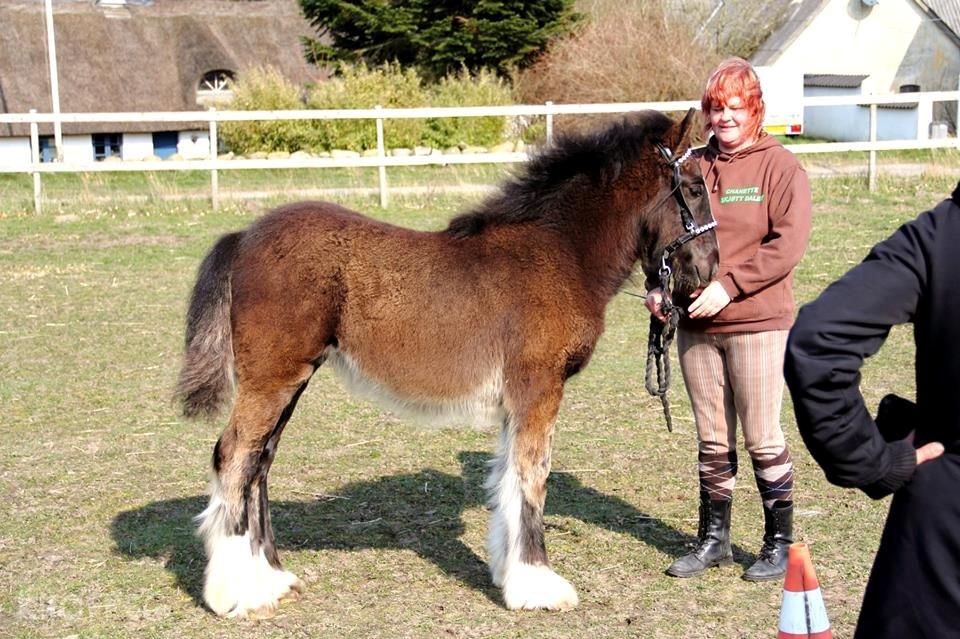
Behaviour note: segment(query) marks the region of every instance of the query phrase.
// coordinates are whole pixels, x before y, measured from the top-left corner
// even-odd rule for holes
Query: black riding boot
[[[732,553],[730,541],[731,500],[711,500],[706,492],[701,492],[699,511],[698,542],[696,548],[690,553],[681,557],[671,564],[665,572],[674,577],[691,577],[699,575],[711,567],[732,564]]]
[[[786,570],[788,559],[788,550],[793,541],[792,529],[793,509],[793,503],[788,501],[777,501],[772,508],[764,508],[765,530],[762,547],[757,560],[742,575],[745,580],[752,581],[764,581],[782,578]]]

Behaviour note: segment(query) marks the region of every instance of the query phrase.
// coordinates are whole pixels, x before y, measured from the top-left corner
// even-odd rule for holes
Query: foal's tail
[[[221,237],[201,263],[189,305],[186,330],[186,351],[175,394],[182,403],[184,416],[189,418],[204,417],[213,418],[231,401],[234,388],[233,354],[230,313],[232,300],[230,273],[243,232],[236,232]]]

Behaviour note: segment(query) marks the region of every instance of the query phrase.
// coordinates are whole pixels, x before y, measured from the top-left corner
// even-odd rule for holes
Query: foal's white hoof
[[[237,618],[262,619],[273,617],[276,613],[281,602],[294,601],[298,599],[305,588],[303,582],[290,572],[274,570],[265,582],[228,583],[208,580],[204,590],[204,598],[208,606],[218,615]]]
[[[513,610],[527,609],[568,610],[578,606],[578,597],[575,589],[567,580],[554,572],[549,567],[524,564],[518,564],[511,567],[503,580],[502,593],[507,608]]]
[[[305,589],[303,582],[290,572],[273,570],[266,583],[237,583],[213,582],[208,579],[204,592],[204,598],[208,606],[218,615],[234,618],[265,619],[273,617],[277,612],[281,603],[298,600]]]
[[[303,582],[290,572],[276,569],[269,564],[261,551],[258,555],[251,555],[247,536],[233,536],[219,539],[215,542],[206,573],[204,600],[212,611],[221,616],[257,619],[268,618],[275,615],[282,601],[297,600],[305,588]]]

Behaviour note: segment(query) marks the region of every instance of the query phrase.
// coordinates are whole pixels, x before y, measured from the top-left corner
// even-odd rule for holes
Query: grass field
[[[211,191],[209,171],[158,171],[149,172],[52,173],[42,176],[44,212],[54,214],[75,210],[78,204],[98,208],[116,203],[146,205],[153,203],[189,200],[209,200]],[[370,190],[378,187],[378,170],[374,168],[339,168],[327,169],[219,170],[219,187],[222,198],[251,201],[291,194],[316,198],[318,192],[331,191]],[[489,164],[410,167],[391,167],[387,173],[388,186],[393,189],[407,187],[438,188],[493,184],[510,166]],[[30,174],[0,174],[0,202],[4,202],[10,211],[26,212],[33,211],[33,183]]]
[[[485,430],[414,426],[347,397],[338,381],[321,368],[286,431],[270,478],[274,523],[284,564],[308,583],[303,601],[282,608],[278,617],[261,623],[218,619],[199,602],[204,558],[190,518],[203,509],[209,455],[222,425],[184,422],[170,399],[182,347],[185,304],[199,260],[218,234],[243,226],[260,212],[265,202],[233,203],[214,215],[203,201],[63,202],[54,213],[35,218],[10,199],[0,199],[0,399],[5,414],[0,461],[0,635],[20,637],[519,637],[768,638],[776,635],[781,583],[751,584],[738,578],[759,547],[763,517],[750,472],[740,474],[732,525],[737,564],[692,580],[670,579],[662,571],[696,534],[696,446],[689,406],[679,382],[672,392],[676,432],[665,431],[658,402],[641,389],[647,317],[640,300],[620,294],[608,309],[608,327],[589,368],[569,382],[559,419],[547,508],[547,543],[555,568],[577,586],[582,605],[568,614],[505,611],[485,569],[482,477],[496,436]],[[797,465],[797,538],[810,544],[836,638],[850,637],[888,503],[827,485],[799,439],[787,400],[782,419]],[[866,194],[861,180],[815,181],[815,231],[797,276],[798,297],[807,301],[904,221],[939,202],[956,184],[947,178],[881,181],[877,194]],[[899,327],[866,369],[862,388],[873,406],[887,391],[913,395],[911,331]],[[438,229],[469,200],[434,197],[401,201],[381,212],[372,199],[344,202],[402,225]]]

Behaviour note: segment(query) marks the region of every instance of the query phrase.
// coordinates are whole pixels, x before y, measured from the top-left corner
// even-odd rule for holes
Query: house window
[[[92,139],[94,151],[94,160],[101,161],[108,157],[120,157],[122,146],[122,134],[116,133],[109,133],[105,134],[93,134]]]
[[[226,70],[217,70],[208,72],[201,78],[198,89],[199,91],[214,92],[218,92],[231,91],[234,77],[233,72]]]
[[[204,74],[200,80],[197,87],[197,103],[204,106],[215,106],[228,102],[233,96],[233,90],[234,72],[223,69],[210,71]]]
[[[177,147],[179,136],[178,132],[175,131],[171,132],[153,132],[153,143],[154,155],[162,159],[166,159],[177,152]]]
[[[41,163],[45,163],[54,162],[56,158],[56,149],[54,136],[39,136],[39,155]]]

